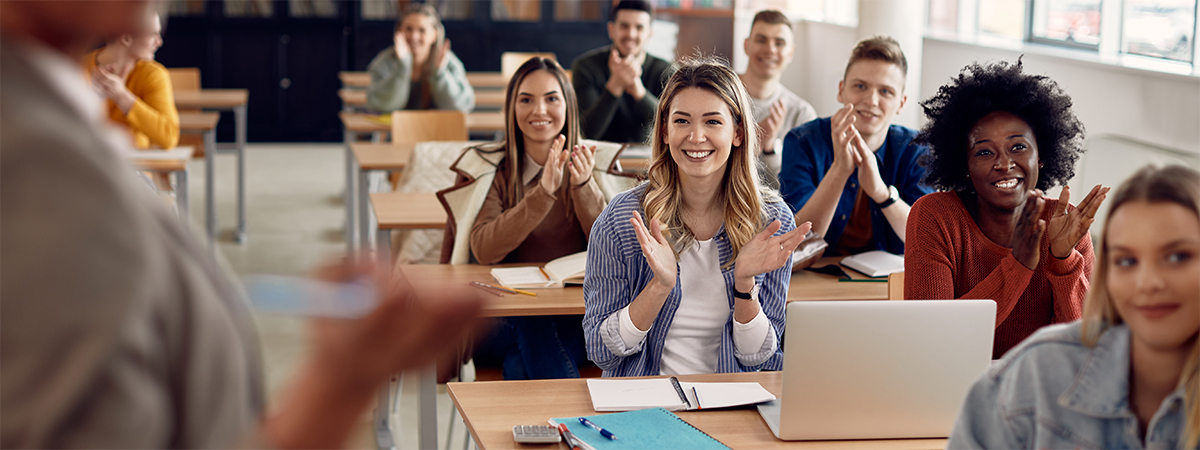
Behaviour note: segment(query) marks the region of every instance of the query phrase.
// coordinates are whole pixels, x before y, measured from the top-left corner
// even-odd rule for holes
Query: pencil
[[[520,294],[532,296],[537,296],[537,294],[532,292],[511,288],[501,286],[497,286],[484,283],[477,282],[473,282],[481,285],[507,293],[512,294]]]
[[[468,285],[484,291],[492,294],[498,296],[503,296],[502,292],[494,289],[490,286],[479,282],[471,281]]]

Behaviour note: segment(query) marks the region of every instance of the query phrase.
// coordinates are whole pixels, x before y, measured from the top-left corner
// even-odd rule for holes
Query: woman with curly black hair
[[[1041,326],[1079,319],[1093,264],[1092,240],[1084,238],[1108,189],[1097,184],[1077,207],[1069,206],[1070,190],[1065,184],[1074,174],[1074,165],[1083,151],[1084,127],[1071,111],[1072,99],[1047,76],[1024,74],[1019,59],[1016,63],[972,64],[921,105],[929,121],[914,142],[930,145],[930,152],[921,160],[928,170],[924,182],[946,192],[927,195],[913,205],[907,227],[905,299],[994,299],[998,305],[993,354],[995,360]],[[1057,185],[1064,185],[1059,199],[1045,198],[1042,191]]]

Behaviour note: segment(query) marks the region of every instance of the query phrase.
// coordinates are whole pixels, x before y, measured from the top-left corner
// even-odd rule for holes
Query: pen
[[[494,289],[505,293],[514,294],[520,294],[532,296],[537,296],[537,294],[535,293],[518,289],[510,288],[499,286],[492,285],[485,283],[477,282],[473,282],[488,288]]]
[[[484,291],[492,294],[498,296],[503,296],[503,293],[499,291],[491,289],[490,286],[478,282],[472,281],[468,285]]]
[[[564,439],[571,450],[581,450],[576,437],[571,433],[565,424],[558,424],[558,428],[563,436]]]
[[[592,422],[586,418],[580,416],[579,420],[583,425],[587,426],[596,430],[603,436],[611,440],[617,440],[617,437],[612,433],[600,427]]]

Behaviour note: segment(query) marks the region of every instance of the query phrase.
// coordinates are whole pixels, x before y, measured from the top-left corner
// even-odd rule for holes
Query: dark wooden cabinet
[[[341,86],[336,74],[340,71],[362,71],[378,52],[391,45],[394,19],[374,20],[362,19],[362,4],[354,1],[335,1],[336,14],[325,17],[295,17],[289,0],[258,1],[271,4],[265,17],[229,17],[220,1],[205,2],[202,13],[169,17],[163,35],[164,43],[156,58],[167,67],[199,67],[204,88],[244,88],[249,90],[248,140],[252,142],[340,142],[341,126],[336,114],[342,106],[336,92]],[[444,20],[448,40],[468,71],[499,71],[501,52],[553,52],[567,69],[577,55],[608,43],[604,18],[588,21],[556,22],[553,0],[542,0],[540,19],[533,21],[493,21],[490,0],[449,0],[473,2],[469,20]],[[223,116],[217,138],[223,141],[233,140],[233,119]],[[607,0],[581,0],[603,3]]]

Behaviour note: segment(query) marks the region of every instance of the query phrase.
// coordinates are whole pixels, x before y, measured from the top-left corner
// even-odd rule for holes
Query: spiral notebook
[[[587,383],[594,410],[598,412],[635,410],[661,407],[671,411],[686,410],[712,409],[754,404],[777,399],[758,382],[681,382],[675,377],[663,378],[629,379],[610,378],[588,379]]]
[[[551,419],[553,422],[565,424],[574,435],[597,450],[616,449],[690,449],[701,450],[730,448],[663,408],[654,408],[626,412],[586,416],[592,422],[598,426],[612,432],[619,439],[611,440],[604,437],[597,431],[581,424],[577,417]]]

